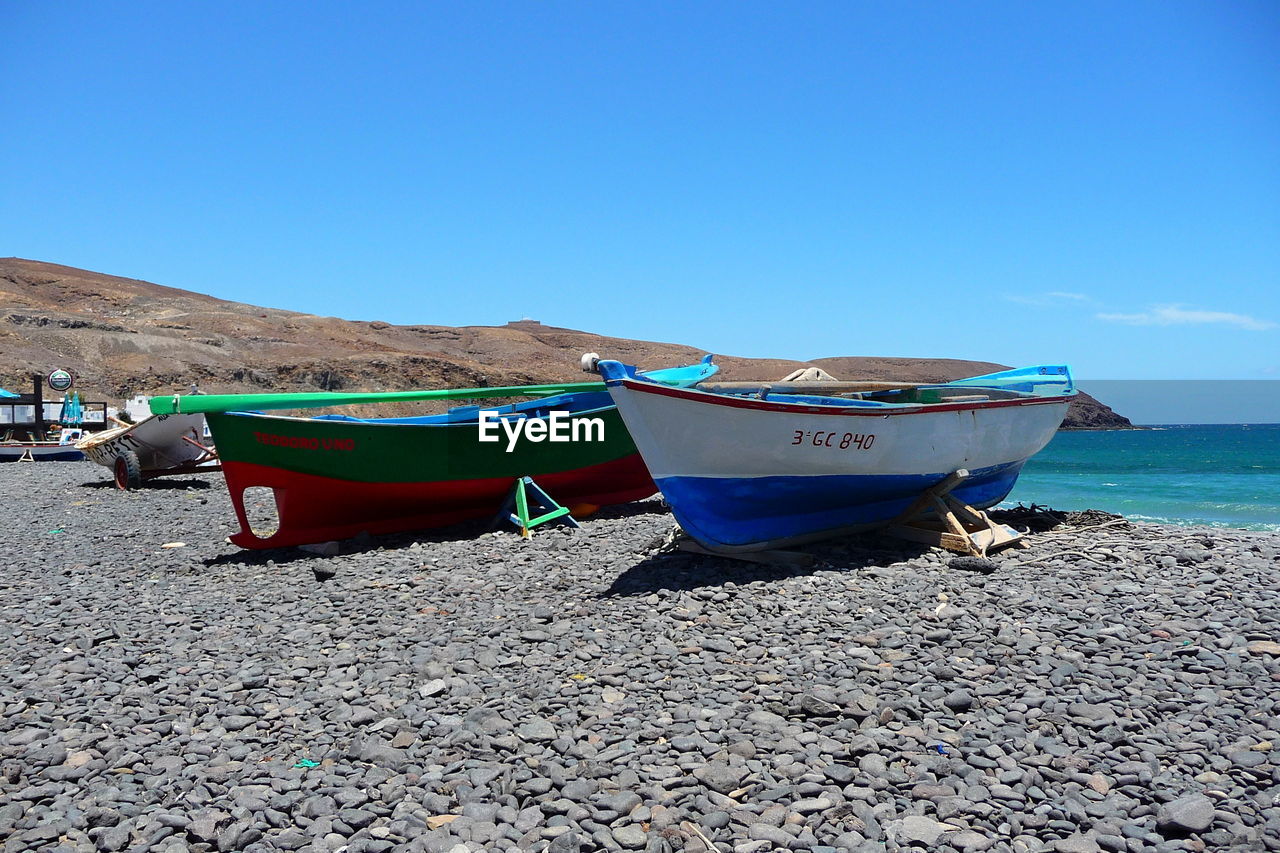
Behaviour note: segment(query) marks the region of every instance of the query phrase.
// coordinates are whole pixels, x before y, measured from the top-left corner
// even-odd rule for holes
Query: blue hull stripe
[[[732,548],[780,540],[807,538],[856,526],[886,523],[902,513],[924,490],[946,478],[946,473],[923,475],[882,475],[784,476],[749,478],[668,477],[656,481],[683,530],[708,546]],[[960,500],[977,507],[993,506],[1009,494],[1025,460],[970,471],[971,477],[952,492]]]
[[[52,452],[43,452],[43,447],[32,450],[32,458],[36,461],[80,461],[86,458],[83,452],[74,448],[69,448]],[[18,460],[23,454],[23,448],[11,446],[6,448],[0,448],[0,462]]]

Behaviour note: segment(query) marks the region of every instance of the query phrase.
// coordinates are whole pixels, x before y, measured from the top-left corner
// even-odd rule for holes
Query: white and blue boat
[[[80,461],[85,459],[85,454],[74,445],[82,438],[84,431],[80,428],[68,428],[63,430],[59,441],[0,441],[0,462],[35,461]]]
[[[802,543],[888,524],[904,512],[923,492],[962,468],[970,474],[951,494],[977,510],[992,507],[1008,496],[1024,463],[1052,439],[1077,391],[1067,366],[1034,366],[940,384],[882,383],[722,383],[717,390],[672,387],[653,382],[615,361],[600,361],[597,367],[649,470],[684,531],[708,549],[728,554]],[[872,389],[838,396],[831,392],[861,386]]]

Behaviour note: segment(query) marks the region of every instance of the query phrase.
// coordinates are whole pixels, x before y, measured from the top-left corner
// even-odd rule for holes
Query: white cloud
[[[1101,320],[1132,325],[1157,325],[1162,326],[1220,324],[1235,326],[1246,330],[1259,331],[1278,327],[1276,323],[1258,319],[1245,315],[1227,312],[1189,309],[1181,305],[1158,305],[1145,312],[1133,314],[1101,313],[1095,315]]]
[[[1070,292],[1053,291],[1039,294],[1005,294],[1003,298],[1010,302],[1039,307],[1047,307],[1093,303],[1092,297],[1082,294]]]

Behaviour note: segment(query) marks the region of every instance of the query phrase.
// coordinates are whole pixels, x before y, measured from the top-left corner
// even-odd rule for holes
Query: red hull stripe
[[[927,404],[899,409],[879,409],[837,406],[819,406],[771,401],[674,388],[627,379],[621,382],[629,390],[726,407],[780,412],[860,417],[877,417],[894,416],[1060,403],[1068,401],[1073,398],[1066,396],[949,404]]]
[[[441,527],[467,520],[494,517],[515,483],[512,477],[413,483],[373,483],[344,480],[227,460],[222,465],[241,531],[230,537],[233,544],[250,549],[272,548],[351,538],[361,533],[381,534]],[[638,453],[620,459],[570,471],[539,475],[536,482],[554,499],[564,505],[591,504],[601,506],[640,500],[658,491]],[[273,489],[279,526],[273,535],[261,537],[252,532],[243,501],[244,490],[255,486]]]

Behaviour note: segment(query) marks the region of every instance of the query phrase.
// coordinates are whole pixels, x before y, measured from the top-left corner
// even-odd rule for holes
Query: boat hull
[[[204,415],[190,415],[157,415],[146,418],[133,425],[116,427],[86,438],[76,445],[92,461],[112,470],[121,451],[127,450],[135,453],[144,472],[149,473],[190,465],[209,457],[204,448],[183,440],[187,438],[200,443],[204,422]]]
[[[1008,496],[1025,461],[1050,441],[1065,415],[1071,398],[1024,399],[882,409],[852,406],[804,405],[657,387],[637,380],[614,380],[608,387],[653,476],[682,528],[707,548],[727,553],[756,550],[810,541],[884,525],[898,516],[926,489],[960,468],[971,475],[953,494],[978,509],[993,506]]]
[[[26,460],[37,461],[80,461],[85,459],[85,454],[71,445],[43,444],[7,444],[0,446],[0,462],[14,462]]]
[[[254,531],[241,498],[233,501],[242,530],[230,537],[233,544],[250,549],[287,546],[351,538],[362,533],[383,534],[435,528],[470,520],[494,518],[514,485],[516,476],[427,482],[361,482],[223,460],[223,469],[230,489],[243,495],[244,483],[273,490],[279,527],[275,534],[263,537]],[[563,505],[596,507],[644,499],[658,491],[637,453],[610,462],[536,476],[539,485]]]
[[[903,513],[925,489],[943,480],[949,471],[918,475],[844,475],[809,477],[722,478],[670,477],[656,482],[684,530],[710,549],[728,553],[793,545],[881,527]],[[1023,463],[1017,462],[969,472],[971,477],[951,494],[979,510],[999,504],[1012,489]]]
[[[349,538],[363,532],[381,534],[439,527],[471,519],[495,517],[519,477],[530,476],[555,500],[565,506],[584,505],[600,506],[639,500],[658,491],[614,407],[606,409],[571,413],[567,432],[574,434],[572,420],[588,418],[600,420],[599,440],[554,442],[520,439],[509,453],[506,435],[498,442],[480,442],[476,421],[431,425],[366,421],[295,418],[244,413],[210,414],[208,418],[241,530],[230,539],[244,549],[269,548]],[[256,486],[270,490],[277,526],[271,533],[246,510],[246,491]]]

